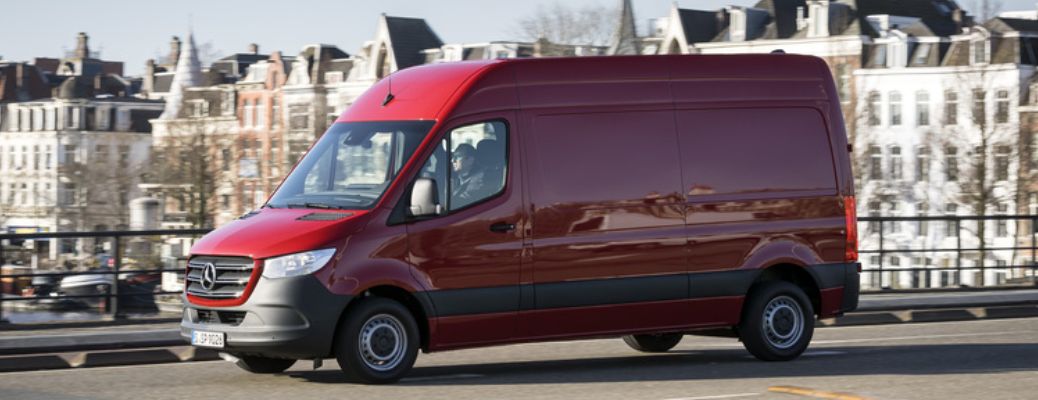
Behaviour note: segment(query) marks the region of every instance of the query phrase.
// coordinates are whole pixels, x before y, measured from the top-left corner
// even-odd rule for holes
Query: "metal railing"
[[[1038,236],[1034,233],[1038,224],[1038,215],[992,215],[988,216],[963,216],[859,217],[859,230],[860,256],[863,264],[863,290],[876,289],[926,289],[938,287],[947,287],[953,290],[978,286],[1004,286],[1003,282],[984,281],[983,277],[990,271],[1018,271],[1013,277],[1014,283],[1038,286]],[[0,234],[0,266],[6,265],[5,249],[2,243],[38,239],[71,239],[92,238],[111,239],[112,268],[104,270],[57,272],[7,273],[0,267],[0,286],[6,281],[37,277],[61,278],[78,275],[101,275],[112,276],[110,289],[101,294],[71,295],[60,293],[56,295],[6,297],[0,294],[0,321],[3,321],[3,302],[22,301],[103,298],[108,312],[114,318],[121,318],[122,312],[119,300],[131,296],[179,295],[181,291],[158,291],[136,294],[119,294],[119,276],[124,273],[149,274],[168,272],[184,273],[185,268],[155,268],[124,270],[123,265],[125,246],[124,239],[130,237],[194,237],[208,233],[212,229],[183,229],[176,230],[114,231]],[[974,265],[965,265],[965,260],[983,252],[990,254],[1010,252],[1012,256],[1007,265],[988,265],[987,258]],[[995,226],[988,230],[982,246],[974,231],[969,233],[968,225],[993,222]],[[909,263],[911,266],[891,265],[892,256],[922,255],[923,263]],[[929,224],[927,230],[943,229],[943,235],[929,235],[921,241],[918,230],[919,224]],[[935,266],[926,255],[942,254],[946,254],[947,265]],[[946,284],[933,284],[934,274],[953,273]],[[979,272],[982,281],[963,279],[970,272]],[[910,275],[909,281],[921,283],[909,285],[898,284],[906,273]],[[1012,246],[988,246],[991,241],[1012,242]],[[913,247],[905,243],[914,241],[922,243],[923,247]],[[999,221],[1016,222],[1012,227],[999,225]],[[964,246],[964,242],[977,242],[974,246]],[[942,245],[954,240],[954,247]],[[1024,264],[1013,264],[1024,259]],[[892,224],[903,224],[899,228]]]
[[[887,217],[877,216],[859,217],[859,258],[863,265],[863,290],[876,289],[880,290],[988,287],[1038,285],[1038,215],[1003,215],[965,216],[947,215],[943,216],[921,216]],[[983,239],[978,235],[980,224],[985,224]],[[991,265],[991,261],[998,258],[1005,264]],[[907,256],[907,267],[900,262],[901,256]],[[1001,276],[993,281],[986,278],[992,274]],[[942,262],[934,262],[939,254]],[[902,282],[907,275],[909,284]],[[892,265],[896,259],[899,265]]]
[[[152,296],[178,294],[182,291],[155,291],[137,294],[119,294],[120,275],[129,273],[140,274],[160,274],[164,272],[184,273],[185,268],[153,268],[126,270],[123,267],[125,249],[124,238],[131,237],[194,237],[208,233],[212,229],[180,229],[172,230],[104,231],[37,233],[0,233],[0,287],[7,280],[11,280],[13,288],[21,278],[47,277],[60,279],[68,276],[87,275],[112,276],[111,283],[105,293],[72,295],[61,293],[55,293],[45,296],[24,296],[6,297],[0,292],[0,322],[4,322],[3,303],[11,301],[24,301],[57,300],[103,298],[107,311],[113,318],[123,318],[120,300],[133,296]],[[83,239],[81,238],[111,239],[111,268],[99,270],[21,273],[4,273],[3,267],[7,265],[4,242],[46,239]]]

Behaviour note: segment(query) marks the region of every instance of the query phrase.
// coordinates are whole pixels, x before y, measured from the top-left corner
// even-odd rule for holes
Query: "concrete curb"
[[[0,372],[99,367],[107,366],[134,365],[219,360],[218,353],[214,350],[196,348],[191,346],[177,346],[158,349],[140,349],[101,351],[78,352],[47,354],[4,356],[0,358]]]
[[[100,349],[60,353],[34,354],[16,354],[0,356],[0,372],[100,367],[105,366],[133,365],[219,360],[218,351],[184,345],[180,342],[170,342],[168,347],[133,348],[129,349],[119,348]],[[1022,304],[1010,306],[1000,306],[868,312],[854,312],[838,318],[817,321],[817,327],[835,327],[911,323],[942,322],[993,319],[1038,317],[1038,304]]]
[[[834,326],[851,326],[908,323],[944,322],[992,319],[1038,317],[1038,304],[1020,304],[1018,305],[957,308],[930,309],[872,312],[856,312],[832,319],[821,320],[815,325],[821,327]]]

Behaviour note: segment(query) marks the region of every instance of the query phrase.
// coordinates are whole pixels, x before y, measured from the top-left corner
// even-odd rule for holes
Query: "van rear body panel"
[[[214,232],[193,249],[193,254],[252,256],[261,268],[266,258],[327,246],[337,249],[336,258],[312,275],[330,295],[356,300],[371,296],[391,296],[420,317],[425,351],[527,341],[641,333],[682,332],[738,325],[749,295],[761,281],[786,278],[805,288],[819,317],[826,318],[854,308],[857,302],[857,266],[846,258],[848,242],[846,198],[854,196],[847,141],[834,84],[824,61],[813,57],[782,55],[603,57],[501,60],[437,64],[402,70],[378,82],[345,111],[337,122],[434,120],[432,128],[374,206],[344,220],[295,230],[298,246],[284,246],[263,236],[290,232],[267,222],[308,210],[267,210]],[[430,176],[427,161],[451,147],[451,131],[484,121],[499,121],[507,126],[507,166],[503,190],[469,207],[425,218],[409,218],[412,187],[417,179]],[[217,308],[222,305],[187,296],[189,308]],[[244,297],[234,300],[241,309],[272,300]],[[273,244],[258,250],[249,248],[249,241]]]

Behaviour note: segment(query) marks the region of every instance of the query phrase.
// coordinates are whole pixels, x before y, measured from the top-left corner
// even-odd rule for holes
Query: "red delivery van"
[[[673,348],[685,334],[722,329],[740,338],[748,351],[761,360],[791,360],[803,352],[811,340],[815,318],[834,317],[857,307],[859,290],[855,206],[849,149],[838,97],[827,64],[815,57],[773,54],[717,56],[696,55],[519,59],[433,64],[400,71],[374,85],[351,106],[309,150],[263,207],[201,238],[192,249],[187,270],[182,335],[194,345],[217,348],[247,372],[280,373],[299,360],[335,358],[346,375],[357,382],[384,383],[399,380],[412,366],[418,353],[520,342],[618,336],[637,351],[660,352]]]

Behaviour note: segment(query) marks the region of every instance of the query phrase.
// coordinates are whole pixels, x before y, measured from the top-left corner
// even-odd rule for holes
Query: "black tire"
[[[259,374],[271,374],[283,372],[292,366],[297,361],[292,359],[282,359],[253,356],[235,356],[239,359],[235,364],[242,369],[249,372]]]
[[[742,320],[738,328],[740,338],[747,350],[758,359],[765,361],[788,361],[796,358],[807,349],[812,337],[815,320],[812,304],[802,289],[794,284],[783,281],[764,282],[752,289],[743,310]]]
[[[666,352],[675,347],[683,339],[683,334],[677,333],[666,333],[662,334],[651,334],[631,335],[623,336],[623,341],[633,349],[641,352],[652,353],[659,353]]]
[[[395,301],[386,298],[370,297],[362,300],[348,310],[336,338],[335,355],[341,369],[348,379],[355,382],[374,384],[383,384],[396,382],[410,370],[416,360],[420,339],[417,324],[407,308]],[[362,334],[365,341],[362,345]]]

